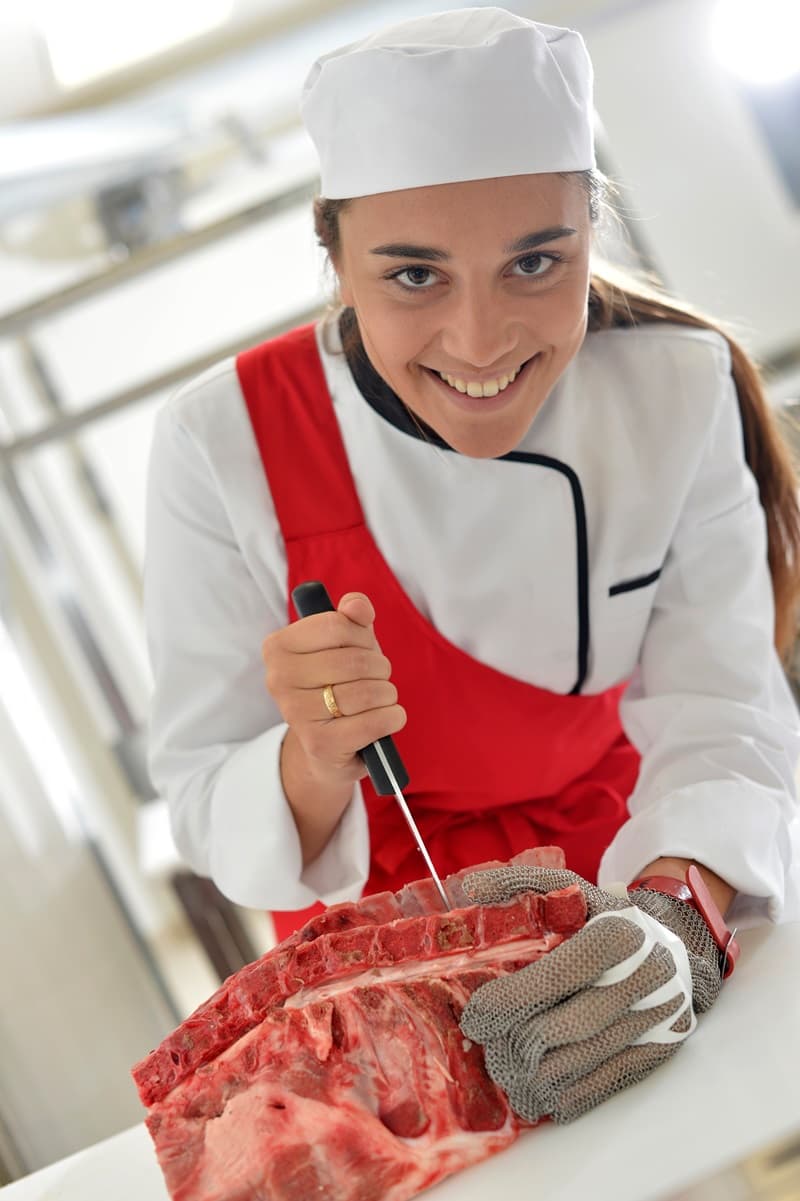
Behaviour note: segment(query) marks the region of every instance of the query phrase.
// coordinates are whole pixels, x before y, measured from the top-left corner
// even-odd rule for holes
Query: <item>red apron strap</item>
[[[237,372],[285,541],[346,529],[365,524],[317,347],[314,325],[308,325],[241,353],[236,360]],[[308,487],[298,487],[298,477],[308,482]]]

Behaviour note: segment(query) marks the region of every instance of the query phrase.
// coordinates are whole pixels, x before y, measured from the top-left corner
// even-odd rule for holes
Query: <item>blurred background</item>
[[[311,145],[298,123],[298,95],[315,55],[399,19],[459,4],[336,0],[140,0],[124,7],[94,0],[0,0],[0,1185],[132,1124],[142,1116],[127,1070],[229,974],[272,944],[268,917],[233,906],[181,864],[170,839],[166,814],[147,777],[145,747],[150,681],[141,610],[145,481],[154,413],[178,383],[213,362],[319,314],[331,284],[314,241],[310,213],[316,182]],[[624,223],[602,235],[607,258],[654,271],[672,291],[727,322],[764,367],[770,396],[789,432],[800,385],[800,4],[787,0],[534,0],[505,6],[536,20],[571,26],[583,32],[595,65],[600,165],[620,186]]]

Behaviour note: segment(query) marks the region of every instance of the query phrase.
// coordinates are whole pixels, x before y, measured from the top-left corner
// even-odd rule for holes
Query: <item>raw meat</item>
[[[542,896],[528,893],[502,906],[471,905],[460,886],[464,871],[444,881],[453,909],[445,913],[431,881],[420,881],[400,891],[330,908],[277,948],[233,976],[133,1071],[143,1103],[151,1108],[147,1121],[172,1201],[405,1201],[444,1177],[509,1145],[522,1125],[484,1071],[481,1048],[465,1041],[457,1023],[469,995],[484,981],[534,961],[585,923],[585,900],[577,886]],[[563,855],[555,848],[541,848],[516,857],[515,861],[563,867]]]

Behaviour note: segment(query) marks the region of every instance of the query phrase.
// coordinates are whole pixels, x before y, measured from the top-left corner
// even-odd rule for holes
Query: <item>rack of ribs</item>
[[[452,908],[445,913],[432,879],[331,907],[271,951],[228,978],[218,991],[132,1070],[172,1201],[406,1201],[445,1177],[509,1146],[524,1125],[485,1072],[482,1049],[465,1040],[458,1018],[471,993],[485,981],[528,964],[560,944],[586,922],[585,900],[577,886],[542,895],[527,892],[502,905],[476,905],[463,892],[464,870],[443,881]],[[559,848],[540,848],[519,855],[511,862],[563,867]],[[491,862],[468,870],[502,866]]]

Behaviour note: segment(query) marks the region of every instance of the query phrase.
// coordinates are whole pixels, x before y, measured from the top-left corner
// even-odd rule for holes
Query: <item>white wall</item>
[[[800,338],[800,212],[792,203],[734,80],[715,59],[708,39],[712,0],[664,0],[625,8],[606,22],[587,23],[584,31],[595,66],[597,108],[607,131],[614,165],[624,182],[631,185],[642,234],[671,287],[690,301],[741,329],[749,346],[762,354],[777,351]]]

